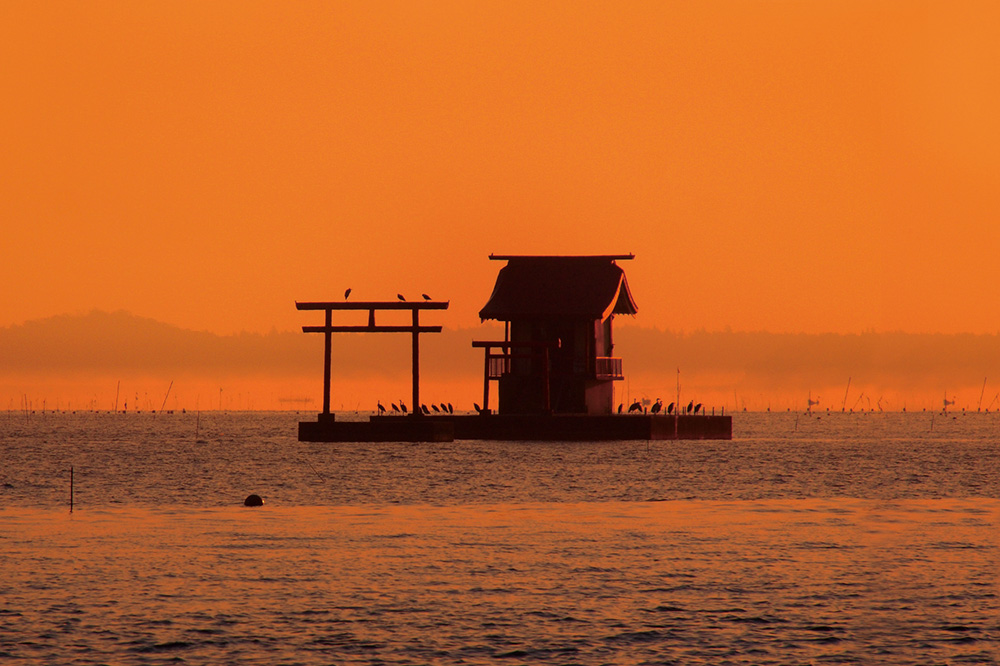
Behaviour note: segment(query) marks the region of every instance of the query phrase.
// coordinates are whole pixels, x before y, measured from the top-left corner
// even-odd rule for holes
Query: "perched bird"
[[[689,414],[693,411],[694,405],[693,401],[690,401],[688,405],[686,411]]]
[[[476,403],[473,403],[476,412],[482,412],[482,408]]]
[[[668,405],[667,410],[667,414],[671,414],[673,411],[675,404],[672,402]]]
[[[422,296],[425,301],[431,301],[432,299],[428,294],[424,293],[423,292]]]
[[[403,295],[399,294],[397,294],[397,298],[401,301],[405,302],[406,300],[406,299]]]
[[[441,412],[444,413],[448,413],[448,409],[446,404],[444,403],[440,403]]]
[[[396,403],[391,403],[391,405],[393,412],[398,413],[400,412],[400,409]]]
[[[432,403],[431,407],[435,413],[440,413],[441,410],[440,409],[438,406],[438,405]]]
[[[351,288],[347,288],[344,293],[344,297],[345,301],[348,299],[350,294],[352,290]]]
[[[623,410],[623,405],[621,402],[618,407],[617,412],[619,414],[621,414]]]
[[[378,412],[380,415],[386,412],[386,409],[384,405],[379,401],[378,400],[377,408]]]
[[[408,411],[407,407],[402,401],[398,404],[400,404],[400,408],[402,412],[402,413],[406,414]]]
[[[653,414],[656,414],[660,412],[663,406],[661,401],[659,397],[649,411]]]
[[[699,403],[695,405],[694,409],[694,413],[697,415],[702,408],[702,403]]]
[[[628,409],[628,413],[632,413],[636,411],[642,412],[642,407],[639,401],[634,401]]]
[[[426,405],[427,404],[422,404],[420,408],[423,414],[428,415],[430,414],[430,411]]]
[[[454,410],[452,405],[449,401],[449,403],[447,403],[448,412],[449,414],[453,414]]]

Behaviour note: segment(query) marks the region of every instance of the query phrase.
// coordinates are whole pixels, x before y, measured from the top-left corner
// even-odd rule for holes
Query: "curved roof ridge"
[[[547,319],[552,318],[603,319],[610,314],[636,314],[637,308],[628,286],[624,272],[611,255],[596,256],[507,256],[508,264],[501,269],[489,300],[479,313],[481,318],[508,321],[514,319]]]

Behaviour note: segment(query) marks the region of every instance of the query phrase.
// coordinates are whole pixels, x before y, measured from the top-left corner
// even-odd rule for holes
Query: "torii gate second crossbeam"
[[[324,359],[324,386],[322,419],[331,419],[330,405],[332,334],[349,332],[370,333],[412,333],[412,413],[417,416],[421,415],[419,392],[419,333],[441,332],[442,326],[420,326],[418,313],[422,310],[443,310],[448,308],[449,302],[432,301],[414,302],[390,301],[357,302],[296,302],[296,309],[301,310],[325,310],[325,326],[303,326],[302,331],[308,333],[323,333],[325,338]],[[369,310],[368,325],[332,325],[332,314],[333,310]],[[410,310],[412,314],[412,325],[375,325],[375,313],[379,310]]]

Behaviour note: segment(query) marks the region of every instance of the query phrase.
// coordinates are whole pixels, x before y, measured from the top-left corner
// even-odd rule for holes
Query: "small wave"
[[[662,640],[666,637],[664,632],[656,630],[641,630],[639,631],[630,631],[604,638],[606,642],[642,643],[648,643]]]
[[[844,631],[842,628],[829,625],[810,625],[803,627],[804,630],[818,632],[840,632]]]
[[[805,549],[828,550],[847,550],[863,548],[863,546],[852,544],[845,544],[829,542],[807,542],[799,543],[799,547]]]
[[[949,625],[938,628],[942,631],[955,632],[964,632],[979,631],[979,629],[975,627],[963,625]]]
[[[619,573],[621,570],[614,568],[605,568],[593,566],[585,566],[571,569],[569,573]]]
[[[789,621],[779,618],[760,616],[740,616],[731,615],[720,618],[721,620],[730,622],[752,624],[759,624],[763,625],[772,624],[786,623]]]
[[[493,654],[494,658],[502,659],[511,658],[546,657],[562,654],[570,654],[578,652],[578,648],[570,646],[565,647],[551,648],[523,649],[517,649],[506,652]]]
[[[950,639],[946,639],[940,642],[946,643],[963,645],[968,644],[978,643],[979,639],[975,637],[969,636],[961,636],[954,638]]]
[[[133,651],[141,653],[150,653],[163,652],[175,650],[185,649],[193,646],[193,643],[185,641],[171,641],[167,642],[152,645],[138,646],[132,649]]]
[[[685,584],[675,585],[677,586],[665,587],[645,588],[640,591],[645,594],[652,593],[670,593],[695,589],[695,585]]]

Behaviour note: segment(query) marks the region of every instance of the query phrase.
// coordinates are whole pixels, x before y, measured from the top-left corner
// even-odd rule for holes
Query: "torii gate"
[[[304,333],[323,333],[325,338],[324,359],[324,380],[323,411],[320,417],[322,421],[334,418],[330,411],[332,333],[360,332],[365,333],[412,333],[412,413],[417,416],[422,415],[419,396],[419,333],[441,332],[443,326],[420,326],[418,313],[422,310],[443,310],[448,308],[449,302],[430,301],[416,302],[394,301],[369,301],[367,302],[296,302],[296,309],[301,310],[325,310],[325,326],[302,326]],[[335,327],[332,323],[332,314],[333,310],[369,310],[368,325],[363,326],[339,325]],[[412,315],[412,325],[375,325],[375,314],[376,310],[410,310]]]

